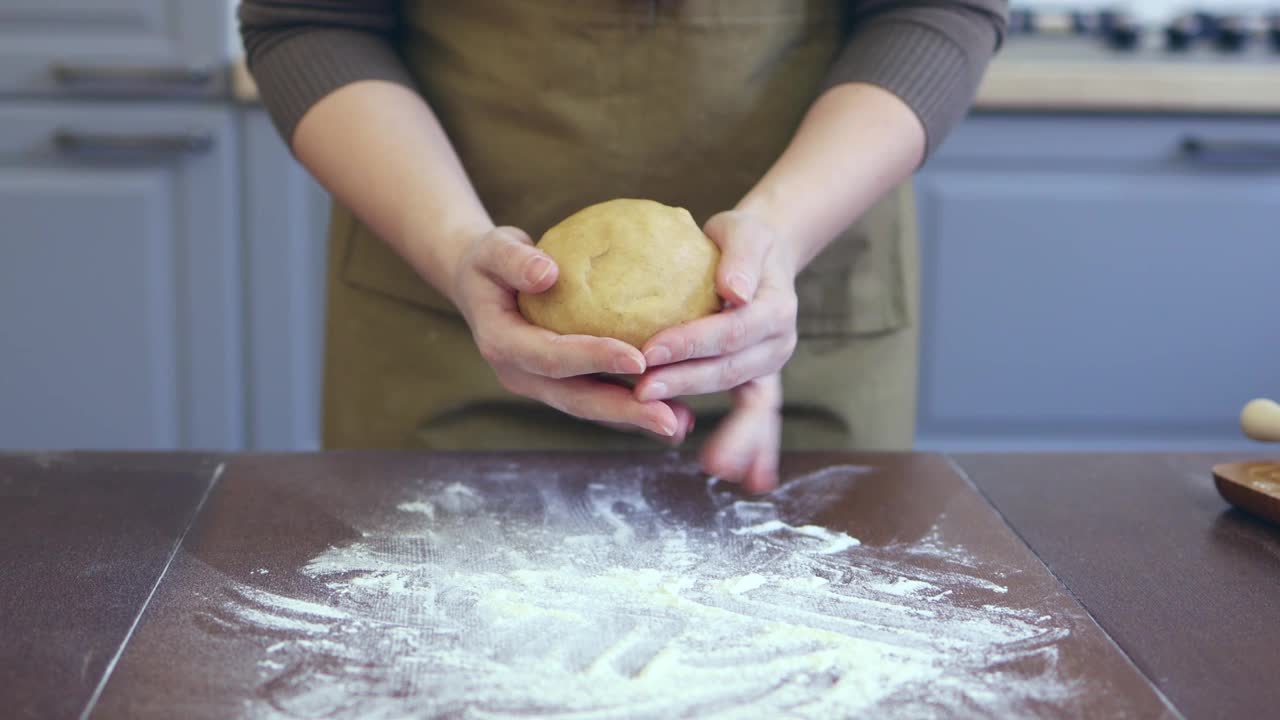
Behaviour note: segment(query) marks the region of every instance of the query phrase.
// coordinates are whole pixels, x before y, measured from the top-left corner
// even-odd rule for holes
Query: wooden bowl
[[[1280,524],[1280,461],[1251,461],[1214,465],[1213,470],[1215,485],[1220,495],[1229,503],[1249,513],[1273,523]]]

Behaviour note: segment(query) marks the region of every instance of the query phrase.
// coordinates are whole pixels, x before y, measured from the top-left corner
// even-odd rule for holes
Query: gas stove
[[[1280,66],[1280,4],[1273,8],[1210,12],[1193,10],[1161,18],[1133,13],[1122,8],[1082,9],[1071,7],[1020,6],[1015,1],[1010,11],[1009,40],[1004,54],[1036,60],[1117,60],[1241,64],[1265,63]]]

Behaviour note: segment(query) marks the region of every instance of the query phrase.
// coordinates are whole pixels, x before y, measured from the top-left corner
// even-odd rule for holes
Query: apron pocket
[[[799,338],[833,338],[884,333],[905,327],[909,320],[905,271],[902,254],[903,233],[911,232],[913,225],[904,221],[902,213],[909,211],[910,206],[898,190],[891,193],[824,249],[797,277],[796,290],[798,299],[797,328]]]
[[[339,208],[337,220],[340,224],[336,229],[346,235],[346,250],[340,274],[342,280],[350,286],[377,293],[419,307],[455,316],[461,315],[451,301],[418,275],[408,263],[347,210]]]

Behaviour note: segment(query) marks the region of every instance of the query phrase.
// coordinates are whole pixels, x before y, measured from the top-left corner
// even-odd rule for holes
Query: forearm
[[[773,227],[784,240],[797,270],[803,268],[823,247],[893,188],[907,179],[920,163],[926,144],[925,131],[916,114],[901,99],[878,87],[858,82],[835,86],[820,96],[810,108],[785,151],[738,205],[738,209],[757,216]]]
[[[343,86],[316,103],[301,119],[293,138],[293,152],[321,184],[415,268],[416,272],[447,296],[453,297],[452,274],[466,241],[493,227],[442,127],[424,100],[409,88],[382,81],[362,81]]]
[[[739,209],[751,211],[776,228],[794,258],[796,270],[804,267],[821,249],[887,193],[917,170],[967,112],[986,67],[1003,39],[1008,0],[865,0],[860,5],[848,43],[830,70],[825,90],[812,105],[783,155],[739,204]]]

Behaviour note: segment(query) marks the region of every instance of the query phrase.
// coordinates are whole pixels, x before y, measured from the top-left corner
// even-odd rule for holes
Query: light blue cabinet
[[[1254,396],[1280,393],[1280,120],[1204,120],[975,116],[967,121],[918,179],[923,263],[923,337],[918,439],[922,449],[1141,449],[1245,446],[1235,421],[1242,404]]]
[[[67,97],[139,95],[171,98],[179,96],[210,97],[224,94],[227,86],[225,65],[229,18],[226,3],[220,0],[3,0],[0,4],[0,95]]]
[[[321,382],[325,296],[326,235],[329,213],[329,196],[291,155],[262,108],[250,107],[241,112],[243,236],[247,254],[244,287],[249,308],[246,327],[249,398],[248,414],[249,446],[256,450],[306,450],[320,448]]]
[[[236,200],[237,155],[232,113],[228,108],[149,103],[14,102],[0,104],[0,383],[0,448],[94,449],[235,448],[243,444],[242,303],[239,282],[241,266]]]

